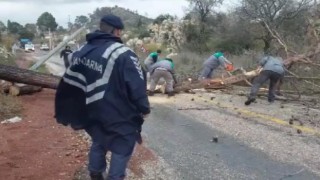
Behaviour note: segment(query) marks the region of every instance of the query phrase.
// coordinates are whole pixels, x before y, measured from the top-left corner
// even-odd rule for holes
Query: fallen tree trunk
[[[29,85],[21,85],[23,86],[14,85],[9,88],[9,94],[15,96],[30,94],[37,93],[35,92],[39,92],[43,89],[41,87]]]
[[[184,84],[180,86],[175,87],[175,92],[179,92],[188,91],[194,89],[199,89],[203,88],[208,89],[223,89],[227,87],[229,85],[241,82],[251,78],[255,77],[260,73],[256,70],[248,72],[246,72],[244,70],[243,74],[236,75],[222,79],[220,78],[218,78],[210,80],[205,80],[194,83]]]
[[[289,76],[285,76],[285,78],[294,78],[300,80],[316,80],[316,81],[320,80],[320,77],[301,77]]]
[[[21,83],[30,85],[37,86],[44,88],[56,89],[59,82],[61,78],[57,76],[50,75],[36,72],[30,70],[22,69],[11,66],[4,65],[0,65],[0,79],[8,81],[13,82]]]

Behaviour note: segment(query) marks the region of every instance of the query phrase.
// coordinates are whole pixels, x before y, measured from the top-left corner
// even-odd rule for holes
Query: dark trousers
[[[68,60],[68,56],[64,56],[63,58],[65,67],[68,68],[70,65]]]
[[[250,92],[249,99],[255,99],[260,87],[267,81],[270,80],[268,96],[268,100],[269,102],[273,102],[275,99],[276,84],[277,84],[279,80],[283,77],[283,74],[280,74],[272,71],[264,70],[266,71],[262,71],[259,76],[254,79],[253,85]]]
[[[89,154],[89,161],[88,168],[91,173],[101,173],[101,174],[105,172],[107,167],[106,160],[106,154],[109,150],[107,148],[105,143],[104,142],[104,138],[106,135],[100,127],[96,125],[86,128],[86,132],[90,135],[92,139],[92,143]],[[108,173],[108,180],[120,180],[125,178],[127,165],[131,157],[132,153],[131,153],[127,155],[123,155],[112,152],[111,153],[111,160]]]

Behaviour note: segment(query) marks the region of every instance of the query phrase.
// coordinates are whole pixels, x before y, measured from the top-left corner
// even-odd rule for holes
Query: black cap
[[[101,22],[103,22],[117,29],[124,29],[124,25],[120,17],[110,14],[107,15],[101,18]]]

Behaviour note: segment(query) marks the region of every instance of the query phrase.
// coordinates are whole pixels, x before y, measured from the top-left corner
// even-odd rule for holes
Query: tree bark
[[[9,94],[13,96],[17,96],[21,95],[32,94],[38,92],[39,92],[43,89],[41,87],[29,85],[24,85],[22,86],[11,86],[9,89]]]
[[[248,72],[243,72],[243,74],[236,75],[229,77],[223,79],[219,78],[214,79],[210,80],[205,80],[197,82],[193,84],[191,83],[187,84],[183,84],[180,86],[175,87],[175,92],[188,91],[194,89],[198,89],[202,88],[209,89],[223,89],[227,87],[229,85],[238,83],[257,76],[260,73],[256,70]]]
[[[0,79],[12,82],[21,83],[30,85],[37,86],[44,88],[56,89],[59,82],[61,78],[57,76],[50,75],[36,72],[30,70],[22,69],[11,66],[4,65],[0,65]]]

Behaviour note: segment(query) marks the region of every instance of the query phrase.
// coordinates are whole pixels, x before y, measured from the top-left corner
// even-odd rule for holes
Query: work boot
[[[248,98],[248,99],[245,103],[246,106],[250,105],[251,103],[255,101],[255,99],[253,98]]]
[[[105,179],[102,174],[103,173],[95,173],[91,172],[90,174],[91,180],[105,180]]]
[[[154,96],[154,91],[148,91],[148,96]]]
[[[171,97],[175,95],[176,94],[172,91],[173,92],[168,92],[168,97]]]
[[[274,100],[270,99],[268,99],[268,101],[270,104],[274,103]]]

